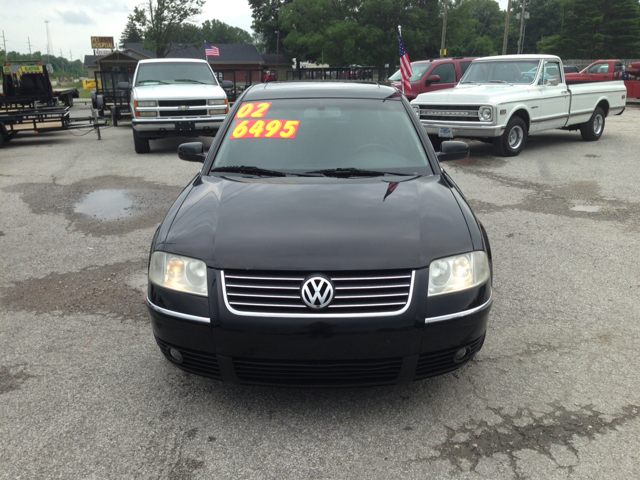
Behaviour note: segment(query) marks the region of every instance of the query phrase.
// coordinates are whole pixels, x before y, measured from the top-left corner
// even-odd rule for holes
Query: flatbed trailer
[[[53,95],[58,98],[59,102],[63,104],[68,107],[73,107],[74,98],[79,98],[79,90],[75,87],[68,87],[64,88],[53,88]]]
[[[0,111],[0,145],[11,140],[20,133],[38,134],[66,130],[93,128],[97,132],[99,141],[101,139],[100,126],[106,126],[106,122],[103,118],[93,117],[71,118],[69,112],[69,106],[34,106],[24,107],[19,104],[4,102]]]

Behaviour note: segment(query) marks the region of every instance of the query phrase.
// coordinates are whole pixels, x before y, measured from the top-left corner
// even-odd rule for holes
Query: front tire
[[[499,155],[507,157],[518,156],[523,149],[527,139],[528,133],[526,125],[522,118],[515,116],[510,119],[504,132],[501,136],[494,139],[494,146],[495,150]]]
[[[141,154],[150,152],[149,139],[140,137],[137,133],[135,129],[132,129],[133,133],[134,145],[136,153]]]
[[[580,125],[580,130],[583,141],[597,141],[601,136],[604,130],[605,124],[605,114],[602,108],[597,107],[591,117],[587,122]]]

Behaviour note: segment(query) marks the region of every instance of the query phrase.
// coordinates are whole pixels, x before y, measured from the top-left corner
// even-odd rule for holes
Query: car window
[[[544,85],[546,81],[551,80],[555,80],[559,83],[561,82],[560,71],[560,67],[558,62],[545,62],[543,74],[540,78],[538,82],[539,85]]]
[[[464,74],[471,63],[472,62],[460,62],[460,65],[461,75],[465,75]]]
[[[455,70],[454,63],[446,63],[437,66],[430,72],[429,76],[437,75],[440,76],[440,81],[435,83],[456,83]]]
[[[615,70],[616,72],[620,72],[624,71],[624,65],[620,63],[616,63],[615,66]]]
[[[383,169],[427,167],[431,173],[426,153],[407,110],[399,99],[374,100],[366,99],[311,99],[272,100],[261,102],[244,102],[239,108],[220,146],[213,167],[249,165],[272,170],[307,171],[338,168]]]
[[[597,74],[608,73],[609,67],[608,63],[598,63],[589,68],[588,73],[591,74]]]
[[[466,82],[479,83],[499,83],[503,82],[517,84],[529,84],[533,83],[537,73],[539,61],[488,61],[486,62],[475,62],[470,65],[461,81],[462,83]]]
[[[217,85],[217,82],[210,67],[205,63],[171,62],[160,62],[156,63],[139,63],[136,79],[136,86],[167,84],[200,84]]]
[[[412,64],[413,75],[410,77],[410,81],[413,82],[420,80],[425,73],[433,64],[428,63],[426,64]],[[389,79],[391,81],[401,81],[402,77],[401,76],[401,71],[399,70],[393,74]]]

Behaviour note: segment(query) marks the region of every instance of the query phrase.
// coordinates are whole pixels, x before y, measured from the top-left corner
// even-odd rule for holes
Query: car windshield
[[[461,80],[461,84],[468,83],[498,83],[521,84],[529,84],[533,83],[537,73],[539,65],[539,60],[533,60],[529,61],[503,61],[473,62],[469,67]]]
[[[275,171],[298,173],[332,169],[355,169],[412,173],[418,168],[421,175],[431,173],[426,153],[408,112],[399,99],[375,100],[371,99],[314,98],[306,99],[270,100],[243,103],[238,110],[223,140],[212,169],[235,166],[248,166]]]
[[[431,68],[432,64],[431,63],[427,64],[412,64],[413,75],[409,78],[411,82],[415,82],[421,79],[424,74]],[[402,77],[401,76],[401,70],[396,71],[389,79],[391,81],[401,81]]]
[[[167,84],[197,84],[218,85],[211,70],[207,64],[203,63],[174,62],[159,62],[157,63],[143,63],[139,64],[136,82],[136,86]]]

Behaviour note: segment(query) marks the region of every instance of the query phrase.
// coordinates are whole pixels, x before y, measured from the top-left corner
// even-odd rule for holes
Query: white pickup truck
[[[437,151],[442,141],[456,137],[473,138],[493,143],[498,154],[505,156],[517,156],[522,150],[529,134],[552,129],[580,130],[583,139],[587,141],[597,141],[603,133],[607,116],[622,113],[625,108],[627,91],[622,81],[615,81],[566,86],[560,57],[548,55],[506,55],[480,58],[473,61],[458,84],[452,89],[423,93],[411,102],[434,146]]]
[[[194,137],[199,136],[214,136],[229,112],[229,103],[225,92],[217,80],[210,66],[205,60],[191,59],[150,59],[140,61],[137,66],[132,85],[118,85],[119,90],[131,88],[131,105],[134,146],[137,153],[146,153],[150,151],[149,140],[174,136]]]

